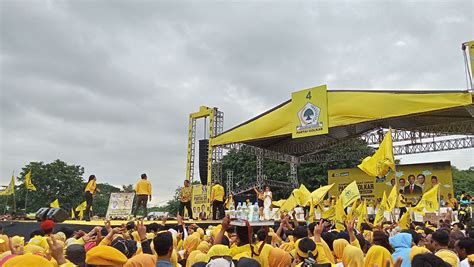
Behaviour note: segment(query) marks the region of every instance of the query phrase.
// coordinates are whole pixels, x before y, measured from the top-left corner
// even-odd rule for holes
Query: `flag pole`
[[[16,204],[15,189],[15,185],[13,185],[13,198],[14,202],[13,203],[13,210],[16,214]],[[14,173],[14,172],[13,170],[12,177],[13,181],[15,180]]]
[[[27,201],[29,189],[27,187],[26,189],[25,204],[25,216],[27,213]]]

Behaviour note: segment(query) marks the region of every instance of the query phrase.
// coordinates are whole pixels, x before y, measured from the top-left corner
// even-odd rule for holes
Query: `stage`
[[[25,237],[25,241],[29,240],[31,231],[32,232],[39,229],[41,222],[34,221],[30,220],[13,220],[9,221],[1,221],[0,224],[2,225],[4,230],[4,234],[11,236],[17,235]],[[61,227],[62,228],[66,227],[74,231],[81,230],[87,232],[91,230],[96,226],[104,226],[104,220],[93,220],[89,221],[71,220],[67,220],[61,223],[57,223],[55,227],[54,232],[61,231]],[[211,225],[217,225],[221,223],[221,220],[185,220],[185,225],[195,224],[204,229]],[[120,226],[127,223],[127,220],[110,220],[112,227]],[[168,226],[173,227],[177,226],[178,222],[175,220],[167,220],[165,224]],[[156,220],[152,221],[144,221],[144,224],[147,225],[154,223],[160,224],[164,221],[160,220]]]

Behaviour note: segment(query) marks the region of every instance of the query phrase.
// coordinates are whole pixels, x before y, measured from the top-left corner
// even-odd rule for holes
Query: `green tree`
[[[58,160],[46,164],[42,162],[31,162],[23,168],[18,178],[19,183],[24,182],[24,176],[31,170],[32,174],[31,179],[37,190],[28,192],[27,207],[26,212],[35,212],[42,207],[49,207],[49,204],[57,198],[61,207],[68,211],[79,204],[84,200],[83,191],[86,183],[81,179],[84,172],[84,168],[78,165],[70,165],[58,159]],[[24,209],[25,205],[26,190],[25,185],[21,184],[17,186],[16,197],[17,209]]]
[[[460,170],[453,166],[452,167],[453,182],[454,190],[455,194],[459,196],[460,192],[464,191],[471,194],[471,196],[474,191],[474,170],[472,167],[468,170]]]

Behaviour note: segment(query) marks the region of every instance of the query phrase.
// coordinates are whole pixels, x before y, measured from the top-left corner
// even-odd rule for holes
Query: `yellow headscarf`
[[[366,255],[365,262],[365,267],[373,267],[375,263],[379,266],[385,266],[386,259],[390,261],[390,266],[394,266],[393,265],[392,257],[389,251],[385,248],[381,246],[377,245],[373,245],[368,251]]]
[[[190,267],[194,264],[198,262],[208,262],[208,256],[200,251],[198,250],[194,250],[196,251],[191,252],[188,257],[186,263],[186,267]]]
[[[347,245],[344,249],[343,253],[342,262],[344,266],[345,267],[363,267],[364,265],[364,256],[363,251],[359,248],[351,245]]]
[[[126,267],[141,267],[154,266],[156,265],[157,257],[153,255],[147,254],[137,254],[128,260],[123,266]]]
[[[178,254],[176,250],[177,249],[173,249],[170,260],[170,262],[173,267],[177,267],[181,265],[179,264],[178,263]]]
[[[204,237],[205,233],[203,229],[201,228],[197,228],[196,232],[199,233],[201,239]]]
[[[295,246],[296,254],[303,258],[308,258],[309,256],[308,252],[302,251],[299,247],[299,245],[300,241],[304,238],[300,238],[302,239],[298,239],[295,243]],[[312,251],[311,251],[314,257],[316,257],[317,253],[317,249],[316,248]]]
[[[442,259],[453,267],[457,267],[458,265],[459,259],[455,253],[449,250],[445,249],[444,249],[435,253],[435,255]]]
[[[426,248],[425,247],[413,246],[410,251],[410,262],[413,258],[413,257],[419,254],[428,253],[430,253],[430,251]]]
[[[184,240],[183,247],[183,248],[189,252],[191,252],[195,250],[197,248],[201,241],[199,235],[200,237],[199,233],[196,232],[189,236],[188,236],[186,240]]]
[[[335,259],[337,262],[341,262],[342,260],[343,255],[345,247],[349,245],[349,242],[345,239],[340,238],[333,241],[333,247]]]
[[[6,261],[3,265],[5,267],[19,267],[23,266],[34,267],[52,267],[55,265],[43,257],[31,254],[26,254],[22,255],[16,256]]]
[[[204,241],[201,241],[197,247],[196,249],[206,254],[209,250],[211,246],[208,242]]]
[[[292,260],[291,255],[287,252],[284,250],[280,248],[272,248],[269,253],[269,257],[268,261],[269,267],[285,267],[291,264]]]
[[[211,260],[212,257],[221,256],[229,256],[230,254],[230,250],[227,246],[218,244],[211,247],[208,252],[207,255]]]

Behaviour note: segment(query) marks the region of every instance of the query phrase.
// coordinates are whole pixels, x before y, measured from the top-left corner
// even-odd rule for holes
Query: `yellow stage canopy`
[[[380,120],[426,113],[470,105],[472,105],[472,96],[470,92],[466,91],[445,91],[441,92],[431,91],[399,91],[395,92],[391,91],[327,91],[328,105],[328,120],[329,128],[356,124],[360,123]],[[291,136],[292,130],[292,116],[297,116],[291,112],[291,100],[282,104],[242,124],[219,135],[211,140],[211,145],[214,146],[235,143],[239,143],[281,136]]]

